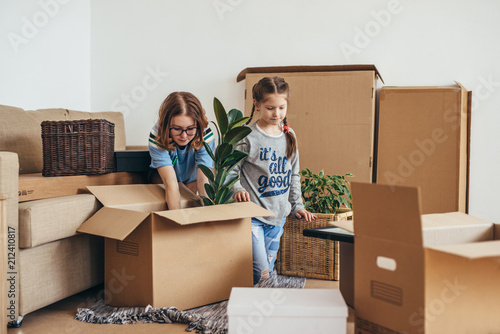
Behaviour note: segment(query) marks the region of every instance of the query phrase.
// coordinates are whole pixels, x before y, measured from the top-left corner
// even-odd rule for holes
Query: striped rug
[[[106,305],[102,299],[95,304],[86,308],[78,308],[75,319],[84,322],[100,324],[123,324],[146,323],[184,323],[188,325],[186,332],[194,331],[205,334],[226,334],[228,321],[226,312],[227,308],[227,301],[212,304],[184,311],[179,311],[176,307],[154,308],[150,306],[144,307],[123,307],[119,308]],[[306,278],[281,275],[275,275],[275,271],[269,278],[258,283],[255,288],[304,288]]]

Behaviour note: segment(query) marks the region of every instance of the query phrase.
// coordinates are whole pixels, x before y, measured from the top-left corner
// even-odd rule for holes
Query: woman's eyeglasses
[[[184,132],[189,136],[195,135],[197,131],[197,127],[193,127],[191,128],[184,129],[180,128],[170,128],[170,134],[174,136],[180,136]]]

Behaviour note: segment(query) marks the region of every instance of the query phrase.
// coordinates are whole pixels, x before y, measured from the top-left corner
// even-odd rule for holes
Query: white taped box
[[[299,334],[308,333],[346,333],[346,326],[348,310],[340,291],[336,289],[290,289],[268,288],[233,288],[229,300],[227,309],[228,319],[228,334],[245,334],[256,333],[260,334],[275,333]]]

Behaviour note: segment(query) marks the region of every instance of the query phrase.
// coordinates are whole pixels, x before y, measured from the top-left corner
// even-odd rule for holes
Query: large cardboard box
[[[458,212],[425,215],[421,216],[420,203],[420,193],[418,187],[409,187],[354,183],[353,188],[355,211],[355,285],[356,333],[496,333],[500,332],[500,319],[497,312],[500,306],[500,272],[499,268],[500,254],[499,225],[495,224]]]
[[[245,115],[249,116],[252,109],[252,86],[265,76],[281,76],[290,84],[291,92],[287,115],[288,122],[297,135],[301,169],[309,168],[316,173],[323,169],[328,174],[343,174],[350,172],[356,176],[352,179],[361,182],[371,182],[372,174],[374,147],[375,112],[376,81],[381,76],[374,65],[340,65],[336,66],[295,66],[246,68],[237,76],[237,81],[246,80],[245,101]],[[260,118],[256,112],[254,120]]]
[[[184,194],[183,209],[175,210],[165,210],[164,188],[157,184],[143,185],[99,186],[88,188],[104,206],[80,227],[77,231],[105,237],[105,303],[114,306],[142,306],[165,307],[174,306],[182,310],[228,299],[231,291],[232,287],[253,287],[252,256],[251,217],[273,215],[272,213],[251,202],[238,203],[204,207],[187,207],[193,205],[187,188],[183,188]]]
[[[382,87],[380,91],[378,136],[377,175],[376,183],[392,185],[419,186],[422,192],[422,213],[438,213],[454,211],[467,212],[468,155],[470,116],[468,91],[458,84],[445,87]]]

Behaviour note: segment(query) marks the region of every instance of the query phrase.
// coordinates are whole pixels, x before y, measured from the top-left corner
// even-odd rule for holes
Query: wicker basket
[[[88,175],[104,174],[116,171],[114,156],[114,124],[104,119],[89,119],[87,120],[63,121],[44,121],[41,123],[43,148],[43,167],[42,172],[43,176]]]
[[[284,232],[280,244],[280,248],[277,255],[276,268],[278,274],[328,280],[339,280],[339,242],[303,236],[303,229],[316,228],[330,226],[329,222],[335,221],[352,219],[352,211],[347,209],[335,214],[320,214],[316,213],[317,219],[309,223],[304,219],[297,219],[291,215],[287,217],[284,227]]]

